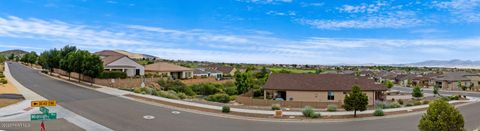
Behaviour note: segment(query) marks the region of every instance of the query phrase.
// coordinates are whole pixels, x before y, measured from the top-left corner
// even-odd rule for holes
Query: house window
[[[332,91],[328,91],[327,99],[330,100],[334,100],[334,92]]]

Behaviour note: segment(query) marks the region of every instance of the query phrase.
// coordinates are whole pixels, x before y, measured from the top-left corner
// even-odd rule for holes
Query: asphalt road
[[[480,92],[476,93],[461,92],[463,93],[453,92],[439,91],[439,94],[442,95],[455,95],[459,94],[468,96],[472,97],[476,97],[480,98]],[[397,90],[405,92],[407,92],[411,93],[413,89],[408,87],[392,87],[393,90]],[[423,90],[424,94],[425,93],[433,94],[433,90]]]
[[[172,109],[146,104],[114,96],[87,89],[46,77],[33,70],[15,63],[10,64],[11,73],[16,80],[26,87],[48,99],[54,99],[62,106],[84,117],[114,130],[154,130],[177,131],[226,131],[244,131],[248,130],[255,131],[290,131],[294,130],[303,131],[333,130],[350,131],[412,131],[417,130],[417,124],[421,115],[411,115],[393,118],[387,118],[383,119],[343,122],[315,123],[270,122],[250,121],[210,116],[186,112],[182,112],[179,114],[171,114]],[[472,130],[480,125],[480,104],[477,103],[462,107],[460,109],[465,117],[467,130]],[[147,120],[142,117],[145,115],[150,115],[155,116],[155,119]]]

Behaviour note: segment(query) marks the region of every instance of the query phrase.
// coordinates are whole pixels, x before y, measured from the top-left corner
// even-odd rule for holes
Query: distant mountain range
[[[402,64],[398,64],[395,66],[405,66],[426,67],[440,67],[459,68],[480,68],[480,61],[464,60],[454,59],[452,60],[431,60],[413,63]]]
[[[144,54],[134,53],[123,50],[112,50],[118,53],[120,53],[129,57],[133,59],[158,59],[158,57],[151,55]]]
[[[27,52],[22,50],[14,49],[15,50],[10,50],[2,51],[1,50],[0,55],[10,56],[8,55],[14,54],[16,56],[24,56],[22,55],[29,53]]]

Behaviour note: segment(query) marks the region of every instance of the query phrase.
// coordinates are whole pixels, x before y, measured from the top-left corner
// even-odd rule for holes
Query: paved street
[[[217,117],[185,112],[178,114],[172,114],[173,109],[150,105],[130,100],[102,93],[49,78],[42,75],[36,71],[25,67],[15,63],[10,63],[10,70],[14,78],[26,87],[48,99],[52,99],[57,100],[58,104],[84,117],[114,130],[157,130],[180,131],[194,130],[203,131],[221,131],[226,130],[233,131],[258,130],[267,131],[318,130],[337,130],[348,131],[353,130],[358,131],[362,130],[367,131],[412,131],[417,130],[417,124],[421,115],[411,115],[393,118],[388,118],[375,120],[323,123],[297,123],[275,122],[265,122],[241,120]],[[467,130],[469,131],[477,128],[480,124],[480,117],[478,117],[480,113],[480,104],[477,103],[461,107],[460,109],[465,118]],[[142,118],[146,115],[152,115],[156,118],[149,120]]]
[[[459,94],[468,96],[472,97],[476,97],[480,98],[480,92],[475,93],[463,92],[459,93],[461,92],[452,92],[444,91],[440,91],[438,92],[442,95],[454,95]],[[410,92],[410,93],[412,92],[412,88],[404,87],[392,87],[392,90],[397,90],[405,92]],[[424,89],[423,92],[426,93],[433,94],[433,90],[428,90]]]

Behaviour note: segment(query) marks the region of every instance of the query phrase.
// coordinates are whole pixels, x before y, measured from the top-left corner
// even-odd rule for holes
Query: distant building
[[[100,56],[104,66],[104,70],[107,71],[115,71],[124,72],[130,77],[136,76],[140,76],[144,75],[144,67],[131,59],[127,56],[120,53],[114,52],[115,51],[103,50],[105,51],[96,52],[95,54]]]
[[[463,86],[468,88],[472,88],[474,90],[478,90],[480,86],[480,75],[478,74],[471,73],[465,72],[448,72],[450,73],[446,73],[433,78],[435,81],[436,86],[437,86],[443,89],[452,90],[462,90],[460,89],[463,88],[458,86]]]
[[[193,69],[188,68],[173,64],[166,62],[157,62],[159,63],[150,64],[145,66],[145,70],[147,74],[154,74],[163,76],[167,76],[173,79],[188,79],[193,77]]]
[[[196,77],[204,78],[209,77],[213,77],[217,79],[221,78],[223,77],[223,73],[220,71],[212,69],[206,68],[195,68],[193,72],[193,75]]]

